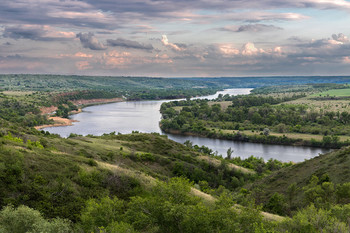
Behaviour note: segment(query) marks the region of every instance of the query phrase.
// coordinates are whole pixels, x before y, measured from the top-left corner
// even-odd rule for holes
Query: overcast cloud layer
[[[172,77],[217,76],[313,75],[350,75],[350,1],[342,0],[251,0],[247,1],[235,0],[165,0],[161,1],[155,0],[79,0],[0,0],[0,73],[51,73],[66,74],[154,76]]]

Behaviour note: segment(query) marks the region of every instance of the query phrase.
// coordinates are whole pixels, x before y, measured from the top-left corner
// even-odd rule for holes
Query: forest
[[[40,112],[41,107],[56,105],[63,115],[76,108],[72,101],[84,98],[114,98],[116,91],[109,91],[96,88],[87,89],[71,86],[69,90],[41,91],[34,89],[3,91],[0,98],[0,232],[200,232],[350,232],[350,151],[347,140],[349,125],[348,100],[344,97],[319,94],[335,90],[346,90],[347,84],[325,84],[319,85],[299,83],[295,85],[273,86],[254,89],[250,96],[220,96],[215,101],[201,100],[189,100],[191,96],[210,93],[215,89],[203,88],[203,92],[188,91],[192,94],[185,101],[175,101],[163,104],[161,110],[163,117],[161,125],[164,130],[177,130],[181,133],[195,133],[210,137],[230,137],[234,140],[254,140],[267,143],[304,144],[327,147],[341,148],[300,163],[283,162],[273,159],[267,161],[253,156],[246,159],[232,157],[232,148],[222,157],[205,146],[194,145],[189,140],[182,144],[169,140],[166,136],[155,133],[147,134],[135,131],[131,134],[107,133],[100,136],[71,134],[67,139],[32,127],[53,122]],[[158,92],[144,86],[144,91],[152,96]],[[136,86],[133,93],[141,93]]]

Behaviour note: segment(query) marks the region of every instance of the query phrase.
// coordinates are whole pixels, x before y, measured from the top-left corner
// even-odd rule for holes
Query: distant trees
[[[229,139],[239,141],[245,141],[276,144],[293,144],[331,148],[338,148],[344,145],[350,144],[350,142],[340,142],[338,135],[345,135],[349,134],[350,126],[344,122],[350,122],[350,114],[344,112],[338,113],[320,110],[309,111],[308,107],[304,105],[290,104],[271,105],[265,102],[278,102],[285,99],[276,99],[269,97],[264,100],[264,97],[248,96],[234,96],[233,99],[233,104],[224,109],[218,104],[212,104],[207,100],[175,101],[162,104],[161,111],[163,118],[160,125],[164,131],[169,131],[174,130],[181,133],[192,133],[207,137]],[[277,136],[271,135],[271,132],[286,133],[300,133],[326,135],[322,140],[299,138],[301,139],[289,138],[286,136]],[[250,130],[254,132],[260,131],[261,135],[242,132],[235,132],[232,130],[237,130],[241,131]],[[180,105],[182,108],[173,109]]]

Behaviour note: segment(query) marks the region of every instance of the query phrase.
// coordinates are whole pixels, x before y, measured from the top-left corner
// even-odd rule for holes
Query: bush
[[[5,233],[23,233],[32,232],[59,233],[72,232],[69,221],[58,218],[54,219],[50,221],[44,219],[39,211],[30,208],[26,206],[20,206],[17,208],[10,206],[6,206],[0,213],[0,232]]]

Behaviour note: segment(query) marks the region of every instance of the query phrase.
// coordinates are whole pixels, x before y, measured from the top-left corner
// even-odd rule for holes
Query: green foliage
[[[264,206],[264,210],[268,212],[273,213],[279,215],[285,215],[287,206],[285,200],[284,196],[278,193],[274,193],[269,200]]]
[[[18,101],[17,99],[8,97],[0,97],[0,118],[7,121],[23,126],[28,126],[30,127],[38,125],[46,124],[50,123],[46,116],[41,116],[39,108],[35,104],[31,103],[26,103],[22,101]]]
[[[41,149],[45,148],[42,146],[44,145],[41,145],[40,141],[32,141],[28,139],[27,141],[27,145],[28,149],[30,147],[35,147]]]
[[[197,198],[193,198],[190,194],[190,188],[188,183],[184,180],[176,178],[171,180],[168,184],[161,184],[156,187],[149,197],[142,198],[138,197],[131,200],[125,215],[128,222],[132,223],[135,229],[150,232],[253,232],[257,229],[257,225],[261,226],[263,221],[260,214],[249,208],[240,210],[240,214],[232,207],[233,201],[226,196],[221,198],[212,209],[207,206]]]
[[[81,219],[81,226],[84,232],[96,232],[99,227],[115,228],[119,227],[115,223],[121,220],[121,216],[124,210],[125,206],[124,201],[120,200],[116,197],[112,199],[105,197],[100,200],[91,199],[87,201],[86,206],[82,211],[80,219]],[[113,227],[108,225],[113,224]]]
[[[134,233],[138,232],[134,230],[131,224],[130,224],[123,222],[110,222],[106,228],[104,227],[99,228],[100,232],[101,233]]]
[[[5,139],[19,143],[23,143],[23,139],[18,137],[12,136],[11,132],[8,132],[8,134],[4,136],[4,140]]]
[[[330,211],[322,209],[318,209],[312,205],[300,211],[295,215],[294,215],[292,219],[286,219],[280,226],[282,231],[287,232],[301,232],[305,233],[320,232],[350,232],[350,229],[347,224],[346,224],[332,215]]]
[[[259,174],[269,174],[272,172],[277,171],[283,168],[287,167],[292,166],[292,162],[282,162],[278,160],[274,159],[269,159],[266,163],[263,158],[259,158],[252,156],[249,157],[245,159],[240,159],[242,158],[238,157],[233,158],[229,161],[237,165],[250,169],[254,170]]]
[[[7,206],[1,210],[0,215],[0,232],[6,233],[10,233],[14,232],[19,233],[32,233],[36,232],[57,233],[67,233],[72,231],[69,221],[58,218],[50,220],[49,221],[43,218],[40,212],[25,206],[19,206],[17,209],[11,206]]]

